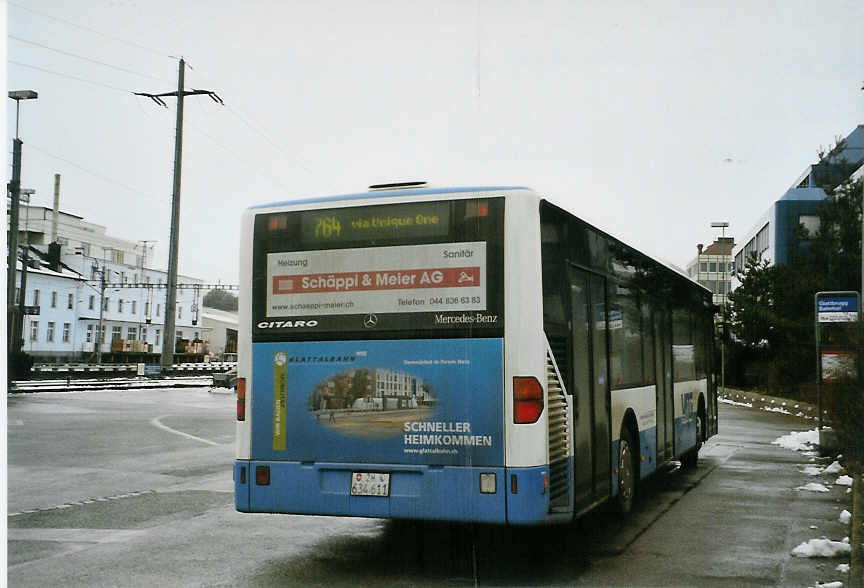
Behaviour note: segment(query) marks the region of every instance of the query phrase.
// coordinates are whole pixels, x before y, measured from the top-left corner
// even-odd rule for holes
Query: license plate
[[[389,490],[390,474],[386,473],[374,473],[356,472],[352,474],[350,494],[353,496],[389,496]]]

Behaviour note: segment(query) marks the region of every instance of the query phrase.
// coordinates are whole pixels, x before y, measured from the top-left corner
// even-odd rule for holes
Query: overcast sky
[[[39,100],[22,103],[20,132],[24,145],[22,186],[36,189],[35,205],[52,206],[54,173],[62,173],[61,209],[107,227],[109,234],[131,240],[157,240],[157,265],[167,267],[176,100],[163,108],[131,91],[164,92],[176,90],[178,55],[188,60],[186,87],[217,91],[225,106],[200,95],[186,99],[179,272],[209,281],[237,282],[240,214],[247,206],[286,199],[362,191],[371,183],[424,179],[435,185],[525,185],[645,252],[682,266],[695,256],[696,244],[712,242],[711,221],[730,221],[729,235],[743,235],[826,146],[864,121],[864,4],[860,0],[703,2],[369,1],[14,0],[7,3],[8,88],[38,90]],[[7,146],[14,135],[14,103],[7,100]]]

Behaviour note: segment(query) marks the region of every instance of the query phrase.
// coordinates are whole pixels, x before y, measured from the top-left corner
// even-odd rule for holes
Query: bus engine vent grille
[[[546,368],[547,376],[548,446],[550,469],[550,510],[569,506],[568,482],[569,478],[568,457],[570,453],[570,441],[568,399],[561,382],[551,351],[547,351]]]

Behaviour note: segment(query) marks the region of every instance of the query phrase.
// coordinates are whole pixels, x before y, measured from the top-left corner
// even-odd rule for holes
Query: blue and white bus
[[[701,442],[717,432],[716,384],[713,375],[712,294],[680,272],[651,259],[523,187],[436,188],[399,184],[372,187],[369,192],[256,206],[246,210],[242,223],[236,461],[234,471],[236,509],[243,512],[287,513],[534,525],[568,521],[610,500],[624,513],[630,510],[639,481],[674,459],[695,467]]]

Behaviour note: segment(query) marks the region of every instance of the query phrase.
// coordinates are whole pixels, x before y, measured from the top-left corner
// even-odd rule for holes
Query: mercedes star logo
[[[363,325],[367,328],[371,328],[377,326],[378,322],[378,317],[374,314],[370,314],[365,317]]]

